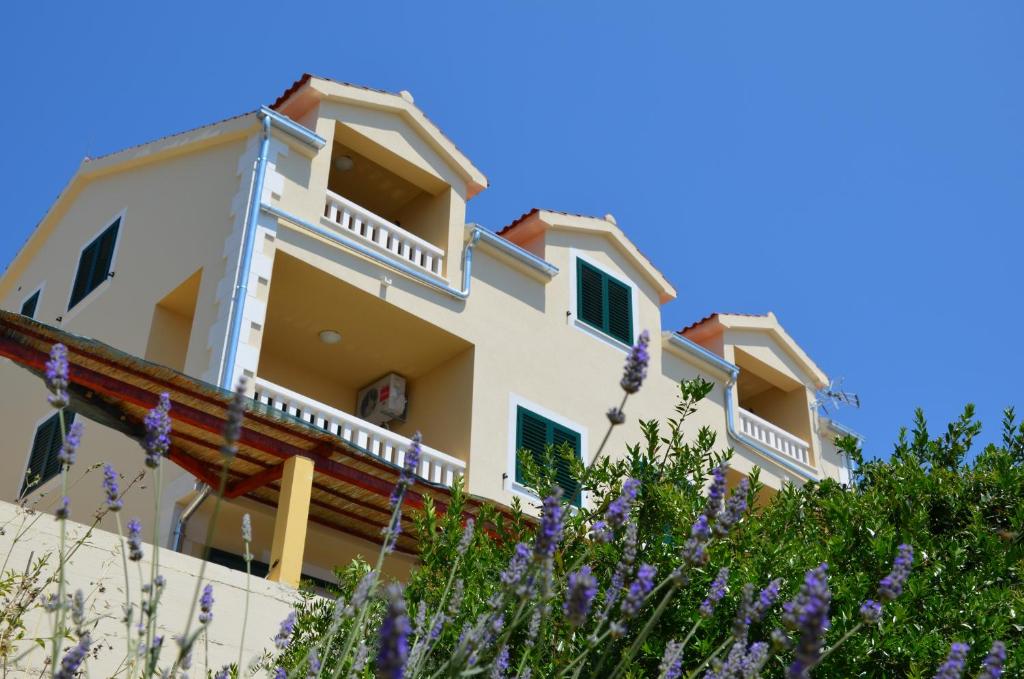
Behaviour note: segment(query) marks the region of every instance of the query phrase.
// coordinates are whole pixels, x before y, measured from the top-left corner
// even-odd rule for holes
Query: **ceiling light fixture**
[[[338,344],[341,340],[341,333],[335,330],[327,329],[320,331],[318,335],[321,342],[330,345]]]
[[[350,155],[344,155],[334,159],[334,166],[338,171],[345,172],[351,170],[354,166],[354,161]]]

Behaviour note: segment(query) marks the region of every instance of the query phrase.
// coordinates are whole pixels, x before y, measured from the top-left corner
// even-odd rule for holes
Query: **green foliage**
[[[960,417],[933,436],[920,410],[910,430],[901,432],[890,460],[864,461],[855,438],[837,438],[837,445],[859,464],[852,489],[829,480],[773,491],[760,484],[756,468],[751,480],[748,503],[755,508],[724,538],[711,542],[707,567],[693,570],[640,642],[625,677],[656,676],[665,645],[699,624],[685,651],[684,671],[692,672],[728,638],[744,582],[760,586],[781,577],[783,599],[795,594],[807,570],[827,561],[832,595],[832,626],[825,645],[831,645],[857,624],[860,603],[876,596],[877,583],[887,572],[901,542],[915,546],[915,566],[902,596],[885,607],[881,624],[863,628],[812,672],[815,677],[930,677],[955,640],[971,644],[968,677],[973,675],[994,639],[1004,640],[1011,653],[1004,677],[1022,674],[1020,611],[1024,610],[1021,531],[1024,517],[1024,425],[1016,425],[1012,409],[1006,410],[1001,441],[975,453],[973,446],[982,429],[969,405]],[[555,609],[543,618],[535,646],[524,650],[522,627],[507,640],[513,650],[510,674],[529,666],[533,676],[554,676],[583,655],[580,676],[607,676],[651,616],[655,597],[621,638],[607,637],[595,645],[584,630],[573,632],[559,613],[566,576],[584,563],[591,566],[603,592],[621,556],[621,538],[611,544],[589,539],[589,532],[631,477],[641,482],[633,513],[638,530],[638,562],[657,566],[659,580],[680,566],[680,551],[705,503],[703,494],[713,469],[731,456],[708,427],[692,431],[685,423],[713,386],[700,379],[681,383],[676,415],[664,422],[642,421],[643,441],[618,455],[603,456],[587,469],[568,450],[549,449],[541,469],[526,455],[525,476],[541,496],[555,485],[550,470],[556,454],[569,459],[589,501],[566,518],[564,542],[554,558]],[[423,677],[455,652],[461,631],[486,612],[517,542],[531,541],[536,522],[516,503],[506,515],[485,506],[464,557],[460,552],[467,498],[459,485],[445,514],[429,503],[415,524],[422,549],[421,563],[411,574],[405,594],[413,622],[422,606],[427,621],[440,610],[451,612]],[[302,608],[296,639],[281,665],[299,668],[309,647],[330,627],[333,603],[310,599]],[[730,591],[711,617],[701,621],[697,612],[713,577],[723,565],[731,568]],[[764,639],[781,623],[778,607],[751,630],[751,639]],[[368,566],[361,564],[342,573],[342,592],[348,597]],[[763,676],[783,676],[790,654],[773,655]],[[461,606],[451,607],[452,583],[458,579],[465,585]]]

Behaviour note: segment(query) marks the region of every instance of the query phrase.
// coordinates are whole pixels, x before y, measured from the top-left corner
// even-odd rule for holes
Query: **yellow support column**
[[[285,460],[282,478],[271,552],[271,565],[267,579],[297,587],[301,576],[314,470],[313,461],[305,457],[295,456]]]

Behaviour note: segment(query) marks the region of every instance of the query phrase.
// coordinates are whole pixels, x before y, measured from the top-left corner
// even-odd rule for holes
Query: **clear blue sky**
[[[680,327],[711,311],[774,312],[824,370],[864,399],[861,411],[842,410],[840,419],[867,436],[869,454],[888,455],[898,427],[921,405],[937,426],[973,399],[986,422],[986,438],[995,437],[1001,408],[1019,399],[1024,376],[1021,252],[1024,247],[1024,4],[1010,1],[645,3],[543,2],[335,2],[321,4],[248,2],[229,12],[215,3],[99,3],[12,3],[0,28],[5,135],[0,172],[6,206],[0,260],[8,262],[85,155],[97,155],[256,108],[272,100],[304,71],[391,90],[410,89],[419,104],[489,176],[492,187],[470,202],[470,219],[496,229],[533,206],[599,215],[609,212],[678,287],[679,299],[664,308],[666,327]]]

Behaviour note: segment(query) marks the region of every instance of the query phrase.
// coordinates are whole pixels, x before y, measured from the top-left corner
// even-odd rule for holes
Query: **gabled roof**
[[[306,73],[290,86],[270,107],[284,113],[294,108],[303,109],[305,100],[309,97],[342,101],[387,111],[397,114],[428,142],[434,150],[452,166],[467,184],[469,198],[488,187],[488,179],[467,157],[414,102],[412,95],[406,91],[396,93],[349,83]]]
[[[819,388],[828,384],[828,377],[790,335],[782,327],[774,313],[769,311],[765,314],[725,313],[715,312],[687,326],[679,331],[680,335],[699,343],[711,336],[730,329],[747,330],[767,333],[813,378]]]
[[[661,304],[676,298],[677,292],[667,279],[624,233],[610,214],[602,218],[553,210],[534,208],[497,232],[498,235],[518,245],[527,242],[539,233],[550,228],[599,234],[604,236],[641,271],[658,292]]]

